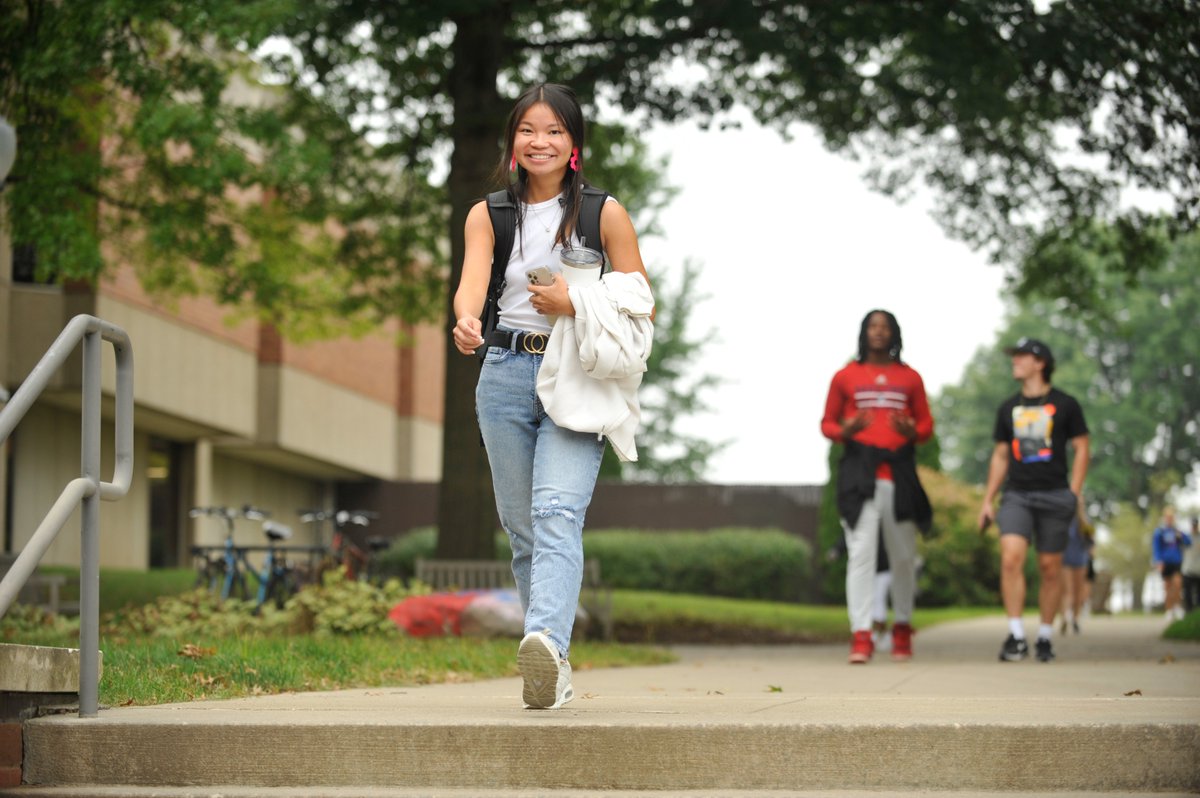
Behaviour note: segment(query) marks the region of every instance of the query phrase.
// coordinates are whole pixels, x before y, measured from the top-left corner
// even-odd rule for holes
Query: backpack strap
[[[491,278],[489,285],[488,296],[498,298],[503,289],[504,275],[511,253],[516,233],[516,208],[507,190],[498,190],[487,195],[486,199],[494,236],[494,245]]]
[[[486,199],[494,236],[492,271],[488,295],[498,297],[503,289],[504,275],[516,236],[516,207],[508,191],[502,189],[488,194]],[[603,271],[612,270],[604,255],[601,234],[600,217],[609,194],[601,189],[586,185],[582,190],[582,198],[578,234],[584,245],[600,252],[604,260],[602,264]]]
[[[611,267],[603,251],[600,222],[600,217],[609,194],[601,189],[586,185],[582,190],[582,198],[578,234],[584,246],[600,252],[602,257],[602,273],[610,271]]]

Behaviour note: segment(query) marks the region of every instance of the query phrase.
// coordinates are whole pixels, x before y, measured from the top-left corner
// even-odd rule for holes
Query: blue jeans
[[[525,632],[546,632],[563,656],[567,657],[582,580],[583,560],[582,531],[602,459],[604,442],[594,434],[561,429],[547,416],[536,393],[536,380],[543,356],[490,347],[476,388],[476,407],[480,428],[488,455],[499,517],[512,547],[512,568],[525,614]]]

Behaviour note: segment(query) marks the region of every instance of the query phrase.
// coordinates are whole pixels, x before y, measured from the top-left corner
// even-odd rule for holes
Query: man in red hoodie
[[[933,513],[916,473],[915,444],[931,438],[934,426],[921,376],[899,359],[902,346],[901,330],[893,314],[874,309],[862,320],[857,359],[835,374],[830,386],[821,427],[825,437],[846,447],[839,465],[837,488],[838,508],[846,538],[848,554],[846,590],[852,637],[850,663],[867,663],[873,654],[871,604],[879,541],[882,536],[893,575],[891,591],[895,620],[891,658],[904,661],[912,657],[912,613],[916,588],[916,532],[928,530]]]

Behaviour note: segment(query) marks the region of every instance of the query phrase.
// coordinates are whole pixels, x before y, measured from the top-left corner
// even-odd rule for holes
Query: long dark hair
[[[857,362],[862,363],[866,361],[868,353],[868,344],[867,333],[871,317],[877,313],[884,316],[889,325],[891,333],[891,340],[888,353],[892,360],[898,363],[902,362],[900,356],[902,348],[902,339],[900,325],[893,314],[885,310],[877,309],[868,312],[862,320],[858,342],[858,353]]]
[[[582,156],[586,138],[586,125],[581,107],[573,90],[561,84],[543,83],[530,87],[518,97],[508,118],[505,129],[504,149],[497,173],[517,207],[517,227],[519,232],[523,229],[524,208],[528,195],[527,172],[518,164],[516,171],[510,173],[509,168],[515,154],[513,146],[518,125],[527,111],[536,104],[543,103],[548,106],[572,139],[572,146],[580,151],[577,169],[568,168],[563,178],[562,191],[563,216],[554,241],[565,248],[570,246],[570,237],[577,228],[582,199],[582,189],[587,184],[583,175]],[[585,242],[587,246],[599,251],[601,242]]]

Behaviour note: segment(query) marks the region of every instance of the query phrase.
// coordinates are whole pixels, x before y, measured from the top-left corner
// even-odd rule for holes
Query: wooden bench
[[[69,608],[60,600],[60,592],[66,581],[66,577],[61,574],[46,574],[35,571],[21,588],[18,593],[16,601],[18,603],[37,606],[46,611],[58,614]],[[6,575],[20,553],[0,552],[0,580]],[[77,615],[77,607],[73,607]]]
[[[483,560],[443,560],[417,559],[414,578],[438,591],[461,590],[484,590],[516,587],[509,561]],[[604,640],[611,640],[613,636],[613,602],[611,589],[602,583],[599,560],[585,560],[584,564],[580,603],[588,613],[600,626]]]

